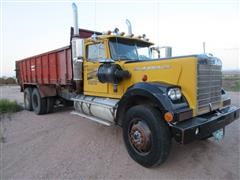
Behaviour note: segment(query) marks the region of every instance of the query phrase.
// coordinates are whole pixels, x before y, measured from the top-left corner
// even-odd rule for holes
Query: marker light
[[[119,29],[117,28],[115,28],[113,32],[117,35],[119,34]]]
[[[145,73],[142,77],[142,81],[147,81],[148,77]]]
[[[166,112],[164,115],[164,120],[168,122],[171,122],[173,119],[173,114],[170,112]]]
[[[121,32],[120,35],[120,36],[124,36],[125,32]]]

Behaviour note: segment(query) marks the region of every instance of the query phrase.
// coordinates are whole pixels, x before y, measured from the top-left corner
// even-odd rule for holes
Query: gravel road
[[[239,160],[240,155],[239,150],[239,134],[240,124],[238,120],[227,126],[224,141],[217,142],[212,138],[206,141],[196,141],[187,145],[181,145],[173,141],[172,148],[169,158],[162,166],[151,169],[144,168],[133,161],[129,156],[125,148],[122,138],[122,132],[120,127],[107,127],[70,114],[71,108],[62,108],[51,114],[38,116],[31,112],[23,111],[10,115],[6,115],[1,121],[1,126],[5,138],[5,142],[0,143],[1,147],[0,167],[1,179],[140,179],[190,179],[194,178],[199,179],[240,179],[239,171],[240,167]],[[19,102],[23,102],[23,94],[19,92],[19,87],[15,86],[0,86],[0,98],[5,98],[14,99]],[[239,93],[230,93],[234,105],[239,105],[240,101]]]

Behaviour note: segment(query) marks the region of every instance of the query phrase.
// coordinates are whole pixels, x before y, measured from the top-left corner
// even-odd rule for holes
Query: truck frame
[[[173,57],[171,55],[171,48],[165,47],[165,57],[162,57],[161,48],[157,47],[147,39],[145,35],[137,36],[133,35],[130,21],[126,20],[128,31],[126,35],[117,29],[103,33],[78,28],[77,6],[73,3],[74,26],[71,30],[70,45],[59,49],[16,61],[16,74],[18,82],[24,95],[25,110],[33,111],[39,115],[53,112],[56,102],[62,102],[75,105],[72,114],[109,126],[114,125],[122,126],[124,142],[130,156],[138,163],[145,167],[152,167],[162,164],[168,157],[171,147],[171,142],[173,138],[180,143],[185,144],[195,140],[203,140],[213,136],[218,139],[222,139],[225,132],[225,127],[233,121],[239,118],[239,107],[231,106],[231,100],[222,87],[222,64],[219,58],[206,54],[202,54]],[[156,58],[152,57],[156,54]]]

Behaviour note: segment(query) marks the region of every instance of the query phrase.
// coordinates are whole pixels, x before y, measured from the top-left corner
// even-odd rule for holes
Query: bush
[[[5,79],[4,78],[0,78],[0,84],[5,84]]]
[[[15,101],[11,101],[7,99],[0,99],[0,113],[15,112],[22,110],[22,107]]]
[[[223,78],[223,88],[227,91],[238,91],[239,93],[240,89],[240,77],[236,78],[231,78],[233,79],[229,78]]]
[[[11,77],[1,77],[0,80],[0,84],[16,84],[17,83],[15,78]]]
[[[10,77],[5,80],[5,84],[16,84],[16,80],[14,78]]]

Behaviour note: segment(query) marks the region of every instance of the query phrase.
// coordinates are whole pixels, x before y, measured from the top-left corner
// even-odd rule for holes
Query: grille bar
[[[197,90],[197,115],[203,114],[219,108],[221,104],[221,98],[222,78],[221,65],[217,64],[212,64],[208,63],[202,64],[198,63],[198,67]]]

